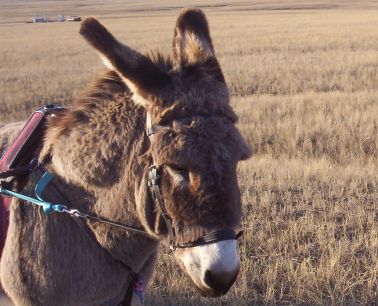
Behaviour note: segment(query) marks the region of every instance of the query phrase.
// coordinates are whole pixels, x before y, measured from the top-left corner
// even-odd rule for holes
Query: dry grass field
[[[78,35],[79,23],[24,24],[20,21],[30,20],[38,11],[50,16],[65,14],[96,15],[118,38],[141,50],[158,49],[169,53],[175,20],[180,6],[201,5],[208,15],[215,47],[233,96],[232,103],[240,118],[239,126],[254,151],[253,158],[239,165],[239,180],[244,200],[243,239],[239,242],[242,267],[238,280],[228,295],[220,299],[201,299],[164,248],[145,305],[241,305],[266,304],[378,304],[378,3],[371,1],[233,1],[231,5],[224,1],[184,1],[174,5],[170,1],[112,2],[81,1],[15,2],[0,0],[0,116],[0,123],[6,123],[26,119],[31,110],[45,103],[56,102],[69,105],[76,95],[103,69],[95,53]]]

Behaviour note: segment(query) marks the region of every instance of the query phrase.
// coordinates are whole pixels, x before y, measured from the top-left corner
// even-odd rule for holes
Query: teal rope
[[[41,198],[41,194],[50,181],[53,179],[53,175],[47,172],[42,176],[42,177],[36,186],[35,191],[36,195],[38,199],[27,196],[20,193],[5,189],[0,186],[0,194],[2,194],[20,199],[38,206],[42,207],[43,211],[47,214],[52,211],[59,212],[63,212],[67,207],[63,205],[59,204],[55,204],[45,201]]]
[[[144,230],[136,228],[120,223],[96,216],[83,213],[76,209],[68,209],[67,206],[60,204],[54,204],[46,201],[42,199],[42,194],[44,190],[54,177],[51,173],[45,172],[41,178],[38,182],[35,188],[35,192],[37,199],[12,191],[5,189],[0,186],[0,194],[2,194],[20,199],[29,203],[42,207],[43,211],[47,214],[52,211],[62,213],[66,213],[73,217],[86,219],[111,225],[132,232],[145,236],[151,239],[157,239],[146,232]]]

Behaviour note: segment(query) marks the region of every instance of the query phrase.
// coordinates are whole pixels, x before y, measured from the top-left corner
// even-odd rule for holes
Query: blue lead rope
[[[31,197],[9,190],[5,189],[0,186],[0,193],[9,196],[14,197],[41,207],[46,214],[50,213],[52,211],[62,213],[66,213],[73,217],[81,218],[94,221],[103,223],[123,229],[132,232],[142,235],[151,239],[157,239],[153,237],[148,233],[142,229],[140,229],[133,227],[101,217],[84,213],[76,209],[70,209],[66,206],[61,204],[55,203],[51,203],[47,201],[43,200],[42,195],[45,189],[54,177],[54,175],[46,171],[38,182],[35,188],[35,194],[38,199]]]
[[[59,212],[64,212],[68,208],[64,205],[51,203],[42,199],[42,193],[46,187],[54,177],[51,173],[45,172],[41,179],[38,182],[35,188],[35,192],[37,199],[9,190],[0,187],[0,193],[5,195],[15,197],[22,200],[29,202],[38,206],[42,207],[43,211],[47,214],[52,211]]]

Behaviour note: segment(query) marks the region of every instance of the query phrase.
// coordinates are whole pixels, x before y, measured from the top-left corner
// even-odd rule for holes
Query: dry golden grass
[[[208,0],[196,3],[206,6],[215,46],[233,95],[233,104],[240,118],[239,126],[256,154],[248,161],[240,164],[239,171],[244,204],[243,238],[240,244],[242,267],[238,281],[226,297],[212,300],[200,298],[164,248],[147,299],[147,305],[233,305],[274,304],[378,304],[378,25],[378,6],[375,2],[335,1],[237,1],[230,5],[223,1]],[[5,16],[0,27],[0,123],[25,119],[32,109],[51,101],[69,104],[75,96],[102,68],[96,55],[77,34],[79,23],[20,24],[15,22],[32,16],[39,3],[27,9],[5,1],[0,16]],[[131,46],[145,50],[157,48],[168,53],[178,7],[166,2],[101,3],[87,2],[75,10],[72,1],[56,1],[49,4],[49,13],[99,15],[113,33]],[[187,1],[181,5],[194,5],[195,1]]]

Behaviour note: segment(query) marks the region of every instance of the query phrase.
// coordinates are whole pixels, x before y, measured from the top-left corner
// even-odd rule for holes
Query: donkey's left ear
[[[205,59],[214,55],[214,50],[206,17],[202,10],[198,9],[185,9],[178,18],[174,34],[173,47],[173,51],[174,57],[179,64],[184,65],[189,65],[197,63],[202,59]]]
[[[81,25],[80,33],[88,42],[92,46],[99,51],[103,60],[108,67],[118,72],[126,84],[133,93],[135,102],[143,106],[148,106],[151,102],[151,96],[158,96],[164,90],[171,80],[170,76],[159,68],[150,58],[127,46],[121,43],[110,34],[108,30],[95,18],[89,17],[84,20]]]

